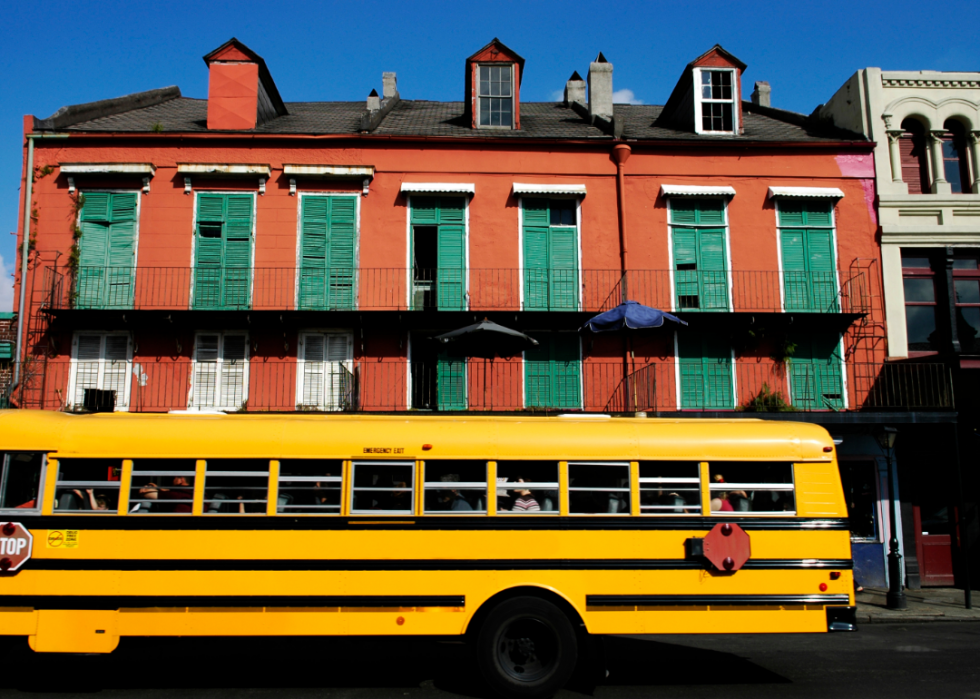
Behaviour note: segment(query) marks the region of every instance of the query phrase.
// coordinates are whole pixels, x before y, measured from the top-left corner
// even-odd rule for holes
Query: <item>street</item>
[[[327,696],[341,698],[486,696],[468,662],[464,645],[425,639],[288,639],[126,639],[111,656],[46,656],[33,654],[22,639],[4,639],[0,645],[3,664],[1,698],[100,695],[106,699],[148,698],[153,699],[219,699],[247,694],[250,699],[302,699]],[[871,624],[852,634],[815,635],[667,637],[663,636],[619,637],[605,640],[609,679],[593,691],[581,682],[558,695],[566,699],[592,694],[603,699],[641,697],[813,697],[823,699],[850,697],[907,697],[980,698],[980,623]]]

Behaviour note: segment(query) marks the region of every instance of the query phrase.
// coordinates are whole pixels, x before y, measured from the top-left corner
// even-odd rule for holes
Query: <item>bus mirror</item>
[[[704,556],[704,539],[702,538],[693,537],[685,540],[686,559],[702,559]]]

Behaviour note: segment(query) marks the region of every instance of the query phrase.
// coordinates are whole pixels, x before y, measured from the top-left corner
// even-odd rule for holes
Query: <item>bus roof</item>
[[[426,459],[642,460],[649,459],[703,460],[767,460],[828,461],[834,443],[825,428],[808,423],[746,419],[623,418],[510,416],[462,416],[278,414],[208,414],[192,415],[111,413],[78,415],[50,411],[0,410],[0,449],[7,451],[42,451],[64,456],[100,458],[245,458]]]

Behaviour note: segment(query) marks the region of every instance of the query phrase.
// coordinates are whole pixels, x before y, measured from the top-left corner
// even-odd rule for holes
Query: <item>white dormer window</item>
[[[700,134],[735,134],[738,129],[738,111],[736,107],[737,93],[737,82],[735,69],[717,69],[697,68],[694,71],[695,91],[696,132]]]
[[[478,123],[480,127],[512,128],[514,111],[513,106],[513,70],[511,64],[497,65],[479,65],[478,70],[479,77],[478,96]]]

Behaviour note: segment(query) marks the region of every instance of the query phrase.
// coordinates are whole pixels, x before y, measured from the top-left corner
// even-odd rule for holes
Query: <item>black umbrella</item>
[[[530,348],[539,344],[536,340],[516,330],[510,329],[486,319],[476,323],[432,338],[443,344],[451,355],[480,357],[492,360],[496,357],[506,358],[515,356]]]
[[[516,330],[510,329],[486,319],[476,323],[432,338],[445,345],[450,355],[469,357],[477,357],[488,359],[492,365],[494,357],[508,358],[518,355],[525,350],[538,345],[538,341]],[[484,406],[486,406],[487,384],[486,362],[483,369],[484,397]]]

